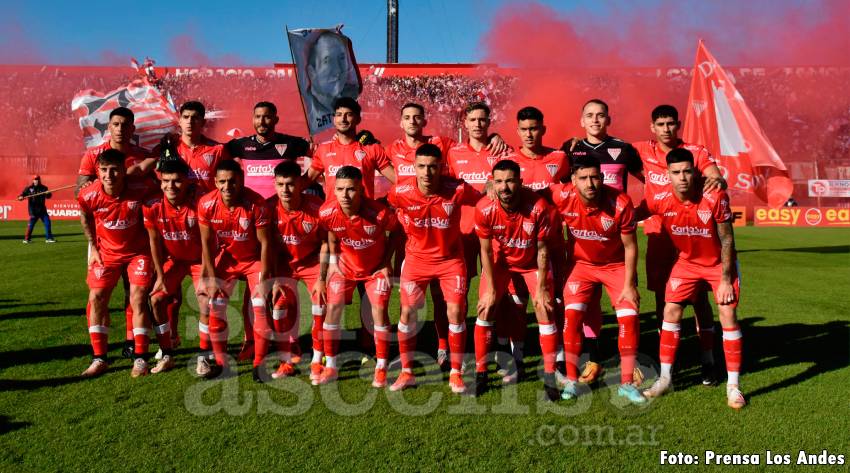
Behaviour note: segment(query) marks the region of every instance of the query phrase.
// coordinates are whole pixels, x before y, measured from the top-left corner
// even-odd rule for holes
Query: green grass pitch
[[[418,373],[419,388],[399,394],[370,388],[371,362],[361,367],[357,344],[350,340],[343,347],[349,354],[337,385],[310,387],[306,374],[260,386],[251,381],[249,364],[239,365],[240,377],[218,382],[201,381],[192,376],[197,335],[196,312],[190,299],[183,307],[180,329],[183,341],[175,371],[138,379],[129,378],[131,361],[119,358],[124,327],[119,288],[112,299],[111,371],[95,381],[78,378],[91,359],[84,314],[87,291],[84,280],[85,246],[77,222],[53,222],[58,244],[47,245],[37,236],[29,246],[21,244],[22,222],[2,222],[0,230],[0,471],[509,471],[657,471],[661,450],[701,455],[707,448],[722,453],[759,453],[765,470],[765,451],[790,455],[794,461],[799,450],[848,454],[850,352],[850,229],[736,228],[743,296],[738,312],[745,339],[742,386],[751,404],[738,413],[726,407],[723,386],[708,388],[699,385],[698,347],[689,310],[684,325],[675,390],[643,409],[618,406],[606,382],[576,402],[549,404],[543,401],[535,326],[530,326],[527,345],[530,378],[516,386],[501,389],[494,374],[489,392],[480,399],[452,395],[442,376],[427,362]],[[651,294],[643,290],[641,361],[646,366],[658,356]],[[610,309],[606,310],[602,353],[616,355],[616,323]],[[425,355],[434,356],[433,328],[426,322],[418,346]],[[345,315],[348,330],[359,325],[355,306]],[[301,323],[302,347],[309,349],[308,320]],[[238,349],[241,333],[232,331],[231,351]],[[397,294],[390,311],[394,322],[398,317]],[[240,327],[235,308],[230,326]]]

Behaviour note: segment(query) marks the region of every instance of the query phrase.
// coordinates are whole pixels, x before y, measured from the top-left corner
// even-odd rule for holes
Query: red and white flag
[[[71,101],[71,109],[77,113],[86,148],[97,146],[108,140],[108,127],[109,113],[115,108],[121,106],[129,108],[134,113],[136,130],[134,140],[139,146],[150,149],[155,146],[163,135],[176,132],[178,128],[178,119],[176,110],[169,96],[163,94],[146,79],[142,78],[132,81],[126,86],[104,93],[89,89],[78,92]]]
[[[730,188],[754,194],[773,207],[782,206],[792,194],[793,185],[788,175],[787,169],[730,78],[700,40],[698,47],[682,138],[686,142],[705,145],[718,161],[718,165],[728,182]]]

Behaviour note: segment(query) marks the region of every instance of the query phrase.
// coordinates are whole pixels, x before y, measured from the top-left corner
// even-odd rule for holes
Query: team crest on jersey
[[[400,185],[396,187],[396,193],[400,194],[408,192],[412,190],[413,189],[412,185],[404,184],[405,185]]]
[[[309,233],[312,231],[313,227],[313,223],[311,222],[306,221],[302,221],[302,227],[305,233]]]
[[[526,234],[531,235],[533,234],[534,228],[534,222],[523,222],[522,227]]]
[[[671,288],[675,291],[681,285],[682,281],[681,279],[677,278],[671,278],[669,281]]]
[[[128,201],[127,203],[127,207],[131,210],[135,210],[138,207],[139,203],[138,201]]]
[[[282,156],[284,155],[287,149],[288,145],[286,144],[275,144],[275,148],[281,157]]]
[[[611,148],[607,149],[608,154],[613,158],[611,159],[617,160],[617,159],[621,153],[622,150],[618,148]]]
[[[377,226],[375,225],[365,225],[364,223],[363,227],[364,231],[369,235],[373,235],[377,228]]]
[[[576,294],[579,288],[580,284],[579,282],[568,282],[568,287],[571,293],[574,295]]]
[[[492,212],[493,208],[493,206],[486,206],[480,210],[483,216],[487,216]]]
[[[408,294],[412,296],[416,291],[418,287],[416,282],[405,282],[404,285],[405,290]]]
[[[493,156],[488,156],[487,159],[487,161],[489,165],[491,168],[499,161],[499,157]]]
[[[697,214],[699,218],[704,224],[708,223],[712,213],[710,210],[699,210],[698,209]]]
[[[245,231],[248,228],[250,221],[248,218],[239,218],[239,224]]]
[[[450,202],[446,203],[443,203],[442,205],[447,216],[451,216],[453,212],[454,206],[454,204]]]
[[[601,223],[604,231],[606,231],[614,224],[614,220],[605,216],[601,216]]]
[[[362,150],[356,150],[354,153],[354,155],[357,160],[358,161],[362,161],[366,156],[366,152]]]
[[[194,217],[187,217],[187,225],[189,228],[193,228],[194,227],[196,222],[196,218]]]
[[[552,177],[554,177],[558,171],[560,165],[556,164],[546,164],[546,168],[549,173]]]
[[[335,281],[330,283],[331,288],[334,293],[339,293],[342,283],[339,281]]]
[[[104,268],[95,268],[94,271],[94,273],[97,279],[101,279],[104,273]]]
[[[207,153],[203,155],[202,154],[202,158],[207,165],[207,166],[211,166],[212,163],[214,159],[214,157],[212,153]]]

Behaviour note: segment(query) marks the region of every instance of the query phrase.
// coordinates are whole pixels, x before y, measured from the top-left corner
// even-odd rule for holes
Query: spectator
[[[28,204],[29,220],[28,225],[23,243],[27,244],[31,242],[31,235],[36,221],[40,219],[44,224],[46,236],[46,243],[55,243],[52,233],[50,219],[46,207],[46,199],[51,198],[52,194],[48,192],[48,188],[41,183],[39,175],[33,177],[31,185],[27,186],[17,198],[20,201],[26,198],[28,199]]]

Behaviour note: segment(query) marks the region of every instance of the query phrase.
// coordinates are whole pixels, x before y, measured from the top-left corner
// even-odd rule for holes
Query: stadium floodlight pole
[[[387,0],[387,48],[386,63],[398,63],[398,18],[399,0]]]

